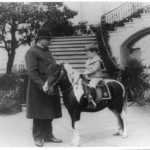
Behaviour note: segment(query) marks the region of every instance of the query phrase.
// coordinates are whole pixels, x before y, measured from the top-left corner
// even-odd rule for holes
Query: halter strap
[[[63,72],[62,68],[61,71],[61,72],[59,77],[56,81],[51,87],[52,90],[54,86],[58,83],[62,76]],[[50,94],[50,92],[47,93]]]

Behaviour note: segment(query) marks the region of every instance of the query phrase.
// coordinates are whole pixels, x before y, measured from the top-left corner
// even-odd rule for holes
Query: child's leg
[[[97,84],[101,81],[99,80],[102,80],[102,78],[92,78],[89,84],[87,85],[90,87],[96,88]]]

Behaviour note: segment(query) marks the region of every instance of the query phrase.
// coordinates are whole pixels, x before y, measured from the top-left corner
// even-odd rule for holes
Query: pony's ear
[[[46,75],[49,76],[50,74],[54,74],[56,71],[57,73],[57,71],[59,67],[59,65],[55,63],[54,63],[50,65],[49,65],[47,69],[46,70]]]

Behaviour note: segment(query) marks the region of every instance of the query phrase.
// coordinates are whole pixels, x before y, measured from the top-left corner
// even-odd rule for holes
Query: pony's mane
[[[70,83],[71,83],[73,88],[74,94],[78,102],[80,102],[80,100],[82,96],[84,93],[82,83],[82,81],[80,77],[80,73],[76,70],[72,68],[72,66],[66,63],[64,63],[64,67],[67,73],[68,78],[69,78]]]
[[[46,75],[48,76],[53,73],[57,74],[60,70],[60,66],[58,64],[54,63],[52,64],[50,64],[46,70]]]
[[[71,65],[67,63],[64,63],[64,67],[67,73],[69,79],[71,83],[76,83],[76,82],[79,78],[80,74],[77,70],[73,69]]]

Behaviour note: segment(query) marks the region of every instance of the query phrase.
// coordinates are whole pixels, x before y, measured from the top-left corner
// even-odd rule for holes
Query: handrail
[[[105,15],[106,15],[118,9],[127,4],[127,2],[121,5],[116,8],[115,8],[112,10],[104,14]]]

